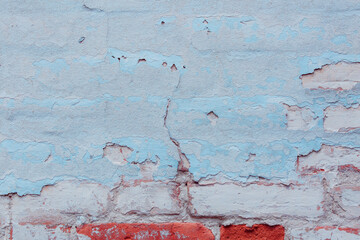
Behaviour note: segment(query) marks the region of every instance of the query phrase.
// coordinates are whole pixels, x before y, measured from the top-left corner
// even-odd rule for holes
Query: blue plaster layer
[[[168,180],[176,177],[179,158],[177,146],[171,141],[170,136],[181,144],[179,148],[190,161],[190,171],[196,180],[220,174],[237,181],[250,181],[253,176],[286,183],[301,180],[296,170],[297,156],[319,150],[322,144],[360,148],[358,129],[345,134],[324,132],[324,109],[335,106],[358,107],[360,103],[359,86],[347,91],[315,90],[303,89],[300,77],[326,65],[341,62],[360,62],[360,47],[358,40],[360,17],[356,12],[360,5],[357,1],[308,3],[301,1],[291,4],[282,0],[269,7],[254,2],[254,8],[247,2],[218,1],[214,4],[205,4],[201,1],[172,2],[171,4],[155,1],[122,4],[88,3],[95,11],[88,11],[78,2],[68,0],[64,3],[46,2],[27,9],[32,13],[42,13],[14,23],[13,16],[24,16],[24,5],[6,4],[0,10],[0,19],[4,26],[17,26],[2,29],[0,41],[2,48],[0,106],[0,194],[16,193],[20,195],[39,194],[43,186],[70,179],[86,180],[113,187],[123,181],[144,179],[142,164],[153,164],[155,171],[146,174],[153,180]],[[307,131],[287,129],[287,106],[306,108],[315,122]],[[133,149],[124,166],[115,165],[104,155],[103,148],[112,143]]]

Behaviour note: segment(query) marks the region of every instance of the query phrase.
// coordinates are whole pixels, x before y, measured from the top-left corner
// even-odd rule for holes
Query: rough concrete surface
[[[181,0],[70,0],[58,1],[0,0],[0,239],[238,239],[360,239],[360,105],[360,0],[327,1],[241,0]]]

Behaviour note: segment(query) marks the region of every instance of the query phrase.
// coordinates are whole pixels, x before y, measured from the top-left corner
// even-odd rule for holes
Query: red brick
[[[273,226],[257,224],[250,227],[245,226],[247,225],[238,225],[222,226],[220,232],[221,237],[219,238],[222,240],[240,240],[238,239],[245,240],[283,240],[285,235],[284,227],[279,225]]]
[[[142,239],[153,240],[157,239],[168,240],[184,239],[201,240],[211,240],[215,238],[212,232],[201,224],[197,223],[172,223],[154,224],[136,223],[130,224],[122,223],[124,224],[114,223],[109,223],[105,224],[87,224],[82,226],[77,229],[77,233],[88,236],[93,240],[121,239],[125,240],[136,239]]]

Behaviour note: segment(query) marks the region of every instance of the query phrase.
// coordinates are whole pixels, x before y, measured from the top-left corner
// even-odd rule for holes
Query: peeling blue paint
[[[345,133],[329,133],[324,131],[324,109],[334,106],[358,107],[360,103],[359,86],[343,92],[323,89],[303,89],[300,77],[326,65],[341,62],[360,62],[360,52],[355,44],[358,38],[357,14],[352,15],[351,25],[343,14],[343,4],[327,5],[331,11],[297,5],[288,15],[278,3],[251,11],[235,6],[223,8],[227,3],[220,2],[208,8],[199,2],[172,4],[174,9],[148,9],[137,12],[121,9],[121,17],[117,18],[119,10],[105,9],[103,13],[98,12],[74,17],[76,25],[66,25],[72,32],[52,30],[50,22],[45,31],[24,32],[5,28],[2,56],[10,61],[1,62],[2,88],[0,99],[1,116],[0,137],[0,161],[3,165],[0,181],[0,193],[39,194],[43,186],[71,179],[85,180],[113,187],[122,181],[143,179],[143,164],[153,164],[155,171],[148,173],[152,180],[168,180],[176,177],[179,158],[178,147],[190,161],[190,172],[198,180],[220,174],[236,181],[251,181],[254,176],[282,182],[301,181],[296,170],[297,157],[320,149],[322,144],[360,148],[359,129]],[[288,130],[287,105],[305,108],[316,122],[307,130]],[[114,165],[104,154],[103,148],[113,143],[134,149],[123,166]],[[56,3],[43,3],[49,8],[59,7]],[[22,41],[12,41],[14,35],[22,36]],[[86,39],[82,45],[77,42],[82,36]],[[49,19],[39,16],[39,23]],[[356,9],[346,3],[346,9]],[[175,139],[181,146],[174,146]],[[312,12],[301,15],[307,9]]]
[[[42,162],[54,152],[54,146],[50,144],[44,143],[29,142],[29,143],[22,142],[18,142],[13,140],[5,140],[0,143],[0,154],[3,153],[7,153],[14,160],[21,160],[25,162],[38,163]]]
[[[35,182],[24,179],[17,177],[13,174],[9,174],[4,177],[6,178],[0,179],[0,195],[5,195],[11,193],[16,193],[20,196],[23,196],[29,194],[37,194],[39,195],[43,187],[47,185],[52,185],[61,180],[64,178],[44,179]]]
[[[338,35],[331,39],[332,42],[337,45],[341,45],[344,44],[350,47],[352,46],[348,41],[346,35]]]
[[[323,36],[325,33],[325,29],[322,27],[312,27],[308,26],[307,22],[308,22],[306,18],[304,18],[299,24],[300,31],[303,33],[311,33],[313,32],[318,33],[318,39],[321,40],[322,40]]]
[[[288,40],[290,38],[296,38],[298,36],[298,32],[292,29],[288,26],[286,26],[283,30],[279,36],[278,40]]]
[[[104,61],[104,59],[102,59],[86,56],[82,56],[77,59],[72,60],[76,63],[81,62],[81,63],[85,63],[91,66],[95,66]]]
[[[354,62],[359,62],[360,60],[360,54],[342,54],[334,52],[328,51],[319,56],[307,56],[299,58],[298,57],[298,62],[300,69],[300,75],[304,74],[311,73],[315,70],[313,69],[321,68],[323,65],[336,63],[341,61]]]
[[[45,60],[41,60],[33,63],[33,65],[42,68],[47,68],[53,72],[57,74],[61,73],[60,72],[69,68],[69,66],[64,59],[57,59],[52,62]]]
[[[96,82],[100,84],[104,84],[109,82],[110,81],[104,80],[104,79],[100,77],[95,77],[97,78],[93,78],[89,79],[89,82]]]
[[[111,47],[108,51],[108,57],[111,63],[116,63],[120,65],[120,69],[125,72],[129,73],[133,73],[139,65],[139,60],[144,59],[145,61],[140,63],[145,63],[154,68],[159,68],[163,67],[163,63],[166,63],[169,68],[174,64],[176,65],[180,73],[186,70],[182,68],[183,64],[183,61],[181,57],[176,55],[166,56],[161,54],[148,51],[140,51],[136,53],[122,51]]]
[[[254,35],[252,35],[249,37],[245,38],[245,42],[248,43],[256,43],[258,40],[257,36],[253,34]]]
[[[319,151],[322,144],[326,143],[323,139],[317,138],[309,141],[303,140],[300,142],[292,142],[285,140],[275,141],[265,145],[261,145],[254,143],[231,143],[220,146],[216,146],[204,141],[194,140],[182,140],[181,143],[185,145],[194,142],[201,144],[201,153],[202,160],[198,159],[194,154],[187,154],[191,163],[190,171],[194,176],[197,181],[210,175],[215,175],[222,172],[230,178],[237,180],[243,179],[242,177],[252,175],[250,176],[264,177],[269,179],[274,178],[285,181],[287,180],[289,176],[295,172],[295,164],[296,160],[299,155],[305,155],[313,151]],[[218,164],[214,164],[214,162],[221,161],[220,159],[225,156],[228,155],[231,148],[235,148],[238,153],[232,165],[236,162],[243,167],[237,171],[224,170],[222,166]],[[250,162],[248,162],[249,154],[253,154],[257,157]],[[209,156],[213,156],[212,160],[208,159]]]

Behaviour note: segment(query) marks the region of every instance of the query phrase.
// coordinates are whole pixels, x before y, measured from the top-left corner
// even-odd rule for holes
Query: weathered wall
[[[360,239],[360,88],[357,84],[360,80],[360,0],[327,1],[245,0],[184,0],[180,1],[158,0],[90,0],[38,1],[0,0],[0,236],[6,239],[282,239]]]

